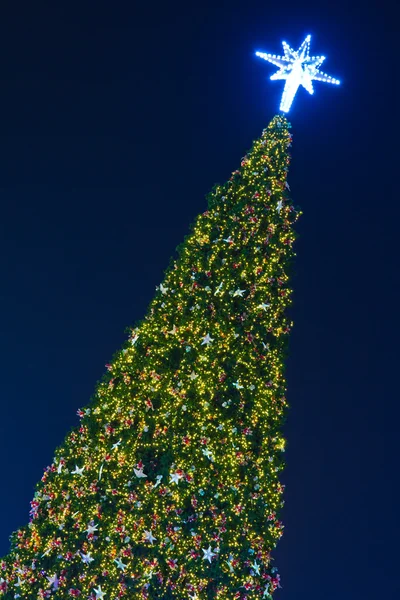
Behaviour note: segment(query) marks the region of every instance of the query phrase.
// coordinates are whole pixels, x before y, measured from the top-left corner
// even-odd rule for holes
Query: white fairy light
[[[340,81],[320,71],[319,68],[325,59],[325,56],[319,56],[311,57],[309,53],[311,36],[308,35],[298,50],[294,51],[286,42],[282,42],[284,51],[284,56],[279,56],[256,51],[257,56],[279,67],[279,71],[272,75],[270,79],[275,80],[281,79],[286,81],[281,101],[280,110],[288,113],[298,88],[301,84],[312,95],[314,92],[312,80],[335,84],[340,84]]]

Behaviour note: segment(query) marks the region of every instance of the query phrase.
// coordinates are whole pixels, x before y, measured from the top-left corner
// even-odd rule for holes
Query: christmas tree
[[[113,600],[119,598],[200,599],[269,598],[279,584],[279,575],[270,555],[284,529],[278,516],[284,487],[279,480],[285,443],[281,432],[286,410],[284,360],[291,323],[286,313],[291,295],[288,278],[295,236],[292,226],[300,213],[289,202],[287,178],[291,140],[288,121],[280,115],[272,120],[226,184],[216,186],[208,198],[208,209],[196,219],[192,231],[178,250],[178,258],[172,261],[143,321],[131,330],[123,349],[115,354],[89,405],[77,411],[81,421],[56,451],[53,463],[46,469],[31,503],[30,523],[12,535],[10,553],[0,563],[0,599],[76,598]]]

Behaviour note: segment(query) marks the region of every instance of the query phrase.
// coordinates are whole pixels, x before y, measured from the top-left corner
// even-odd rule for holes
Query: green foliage
[[[3,560],[0,599],[22,598],[96,598],[231,599],[268,598],[279,585],[279,576],[269,557],[284,528],[276,515],[282,504],[283,487],[279,482],[284,446],[281,430],[286,410],[284,360],[291,323],[286,317],[291,295],[287,270],[293,255],[294,233],[292,227],[299,214],[289,201],[286,184],[291,138],[286,119],[275,117],[226,184],[215,186],[208,197],[208,210],[198,217],[168,269],[144,319],[130,331],[125,347],[115,354],[88,407],[78,411],[81,421],[56,451],[54,460],[37,486],[29,524],[13,535],[10,554]]]

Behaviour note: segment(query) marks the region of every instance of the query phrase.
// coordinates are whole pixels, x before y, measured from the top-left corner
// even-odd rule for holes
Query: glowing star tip
[[[314,94],[312,82],[314,80],[339,85],[340,81],[322,72],[318,68],[325,59],[325,56],[309,56],[309,43],[311,39],[311,35],[309,33],[296,53],[284,40],[282,43],[284,47],[284,56],[278,56],[257,51],[256,55],[272,63],[280,69],[269,79],[280,79],[286,81],[282,96],[280,110],[288,113],[298,89],[302,85],[310,94]]]

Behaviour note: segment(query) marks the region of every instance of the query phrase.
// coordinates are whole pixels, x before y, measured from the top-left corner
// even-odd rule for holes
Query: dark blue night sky
[[[299,223],[292,314],[294,321],[287,372],[291,410],[287,426],[285,534],[274,556],[284,584],[278,600],[393,600],[400,597],[399,556],[399,406],[398,397],[399,281],[398,254],[399,224],[397,98],[395,88],[398,24],[387,3],[336,0],[332,2],[209,1],[160,3],[114,2],[5,2],[0,10],[0,273],[1,483],[0,506],[0,555],[7,553],[9,533],[26,523],[34,486],[68,431],[78,423],[77,409],[87,403],[110,358],[125,338],[124,328],[141,319],[172,254],[197,214],[205,209],[205,195],[215,182],[224,182],[277,111],[283,83],[268,81],[275,67],[253,56],[256,49],[280,54],[282,38],[297,48],[308,33],[312,34],[312,53],[327,55],[323,70],[343,81],[340,88],[316,82],[314,97],[300,89],[289,117],[293,127],[293,159],[289,176],[293,200],[305,212]]]

